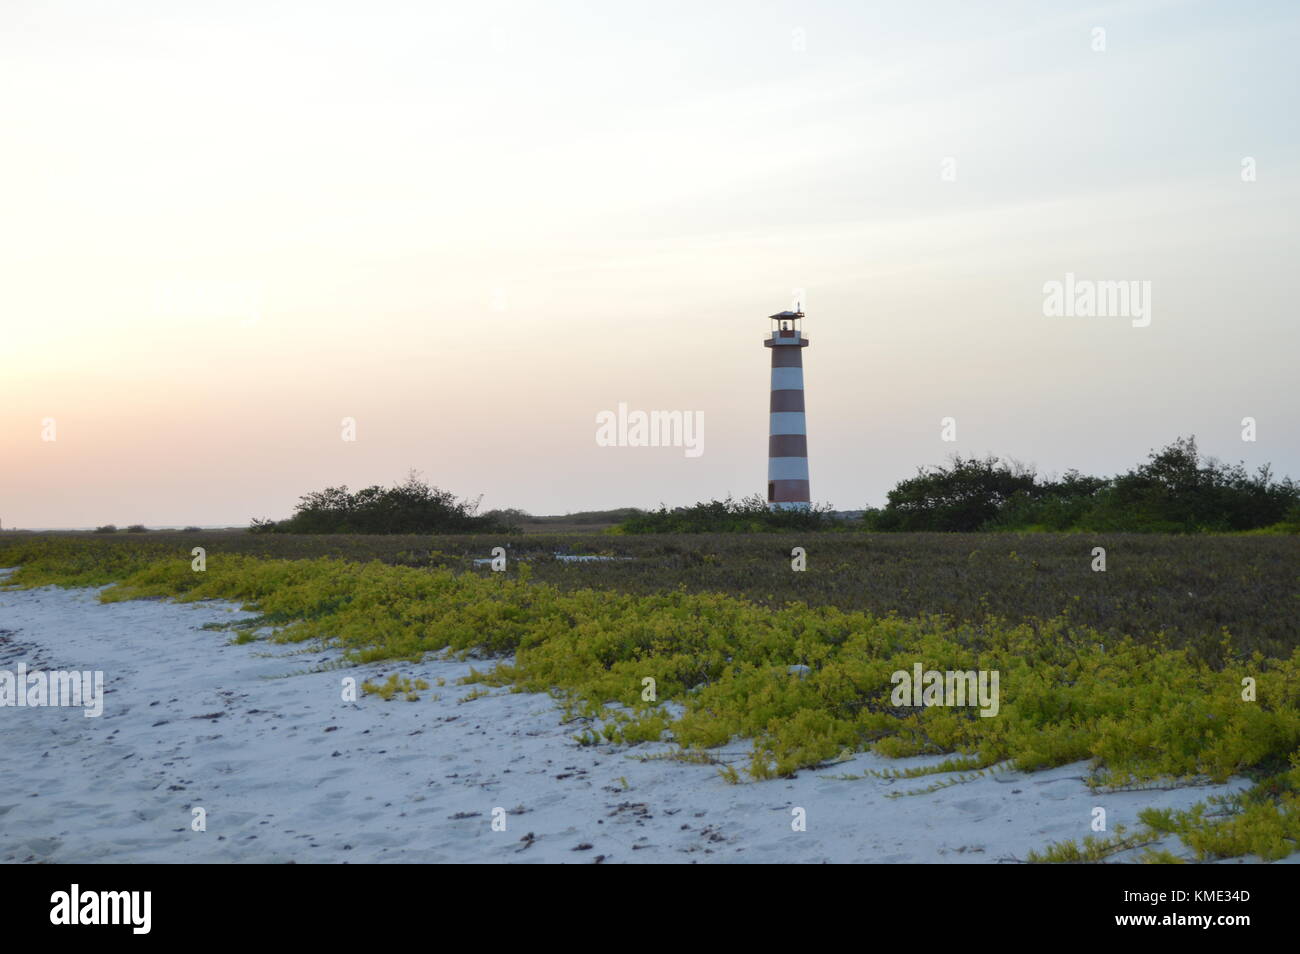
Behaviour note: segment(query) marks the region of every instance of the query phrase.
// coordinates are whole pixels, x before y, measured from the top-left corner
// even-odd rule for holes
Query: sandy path
[[[309,672],[335,656],[259,642],[232,646],[228,634],[199,628],[235,618],[231,604],[98,603],[92,589],[0,592],[0,669],[101,669],[106,677],[105,713],[96,719],[70,708],[0,708],[0,862],[114,862],[536,862],[725,861],[788,862],[994,862],[1021,857],[1053,840],[1087,836],[1094,805],[1106,807],[1109,823],[1133,825],[1142,806],[1186,806],[1216,791],[1245,788],[1245,781],[1218,788],[1094,795],[1082,784],[1083,764],[1028,775],[1003,773],[926,794],[889,797],[936,781],[837,780],[832,776],[927,762],[870,756],[787,780],[729,786],[711,766],[636,759],[653,748],[579,747],[550,697],[501,691],[460,703],[471,688],[453,685],[470,664],[437,660],[396,670],[431,682],[420,701],[340,700],[342,676],[373,677],[395,671],[391,665]],[[207,831],[191,831],[192,806],[207,810]],[[792,831],[792,807],[806,809],[807,831]],[[748,744],[734,744],[725,753],[743,767]],[[493,831],[492,812],[505,808],[506,831]]]

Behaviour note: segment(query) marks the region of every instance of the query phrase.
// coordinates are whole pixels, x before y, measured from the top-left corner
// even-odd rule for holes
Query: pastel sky
[[[1295,291],[1300,251],[1300,6],[1293,3],[721,3],[139,2],[3,2],[0,11],[0,512],[4,527],[224,524],[288,515],[299,494],[331,485],[393,483],[413,468],[449,491],[539,513],[691,501],[765,490],[768,414],[767,316],[802,299],[812,497],[844,509],[880,504],[894,482],[953,454],[997,453],[1051,471],[1119,472],[1178,435],[1195,434],[1206,452],[1300,477],[1300,338]],[[705,451],[596,445],[596,415],[618,407],[703,412]],[[1044,283],[1076,278],[1151,282],[1151,320],[1044,316]],[[940,421],[955,417],[958,441],[942,442]],[[1257,419],[1258,441],[1240,439],[1245,416]],[[356,441],[343,440],[343,418],[356,420]]]

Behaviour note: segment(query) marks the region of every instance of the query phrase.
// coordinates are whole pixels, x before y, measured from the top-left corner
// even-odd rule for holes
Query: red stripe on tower
[[[801,331],[802,311],[785,311],[769,317],[773,320],[772,336],[763,343],[771,352],[770,434],[769,439],[767,500],[771,509],[808,509],[810,504],[805,409],[803,387],[802,350],[810,344]]]

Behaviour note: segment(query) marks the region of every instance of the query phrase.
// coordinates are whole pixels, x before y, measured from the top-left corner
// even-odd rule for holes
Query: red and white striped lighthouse
[[[770,509],[809,509],[810,500],[802,357],[802,349],[810,344],[802,334],[800,323],[805,314],[801,311],[783,311],[770,317],[773,322],[772,336],[763,343],[771,352],[770,426],[767,501]]]

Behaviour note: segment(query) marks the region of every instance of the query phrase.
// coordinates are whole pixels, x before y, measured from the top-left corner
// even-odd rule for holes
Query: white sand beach
[[[1038,773],[1000,772],[924,794],[899,794],[929,786],[945,776],[899,781],[834,777],[931,762],[865,756],[789,779],[728,785],[713,766],[640,758],[671,747],[584,747],[573,740],[582,724],[563,725],[559,706],[549,696],[498,691],[464,702],[473,687],[454,685],[472,664],[450,661],[313,671],[338,656],[263,642],[233,645],[229,633],[200,629],[206,623],[231,621],[237,608],[225,603],[177,604],[153,600],[100,604],[94,590],[0,591],[0,668],[103,670],[105,678],[104,712],[95,719],[74,708],[0,708],[0,862],[782,862],[1011,862],[1056,840],[1088,836],[1095,806],[1105,807],[1109,826],[1134,825],[1143,806],[1188,806],[1214,793],[1246,788],[1244,779],[1225,786],[1093,795],[1083,783],[1084,763]],[[431,683],[418,702],[363,696],[355,704],[341,701],[342,677],[378,678],[396,671]],[[739,740],[720,754],[744,769],[749,744]],[[190,830],[195,805],[206,811],[206,831]],[[792,831],[793,808],[806,811],[806,831]],[[494,809],[505,809],[505,831],[493,830]],[[1187,854],[1176,840],[1162,847]]]

